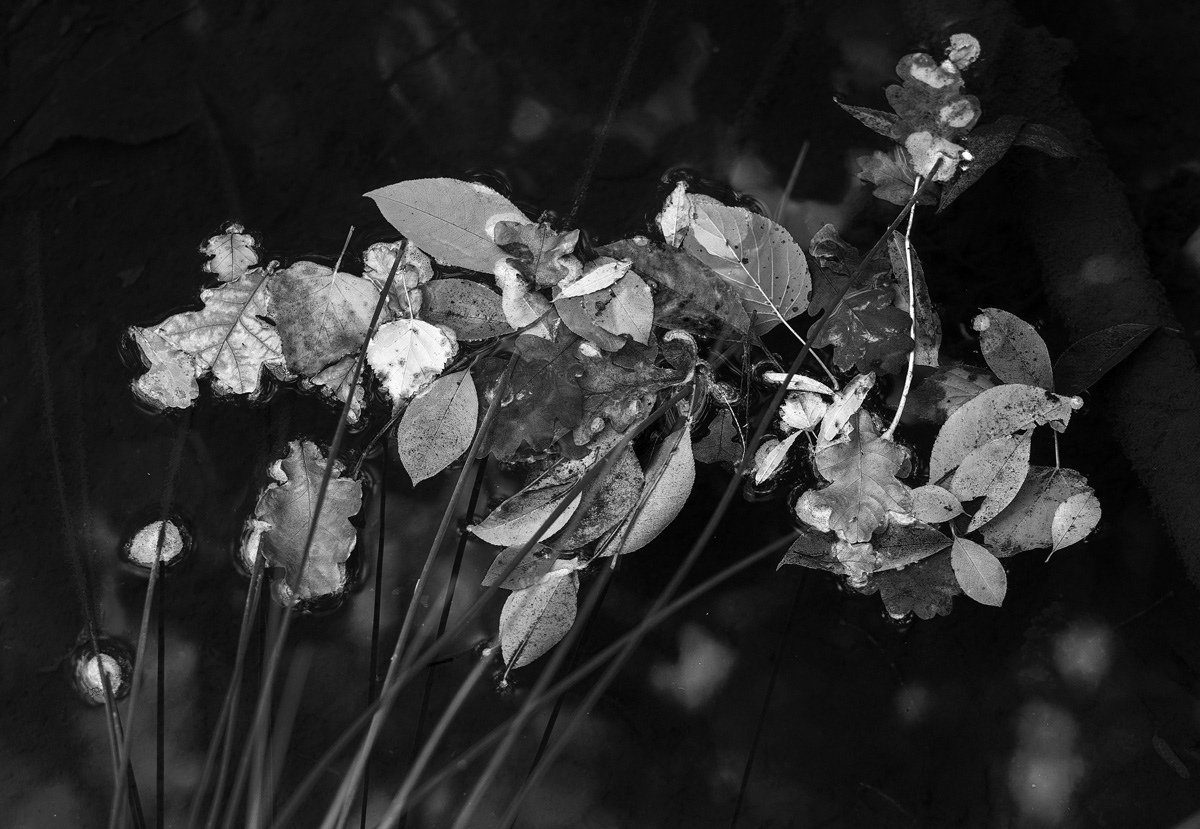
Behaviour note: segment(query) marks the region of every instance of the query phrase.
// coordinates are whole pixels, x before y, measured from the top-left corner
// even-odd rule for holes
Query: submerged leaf
[[[742,461],[744,450],[742,443],[743,437],[730,410],[722,408],[713,418],[709,425],[707,433],[694,444],[694,457],[697,462],[709,464],[718,463],[735,466]]]
[[[341,404],[345,403],[350,393],[350,385],[358,358],[357,355],[348,355],[310,378],[301,378],[300,385],[304,389],[315,388],[326,398]],[[353,424],[357,422],[361,414],[365,395],[361,377],[354,391],[354,400],[347,415],[347,422]]]
[[[953,597],[961,592],[951,562],[951,551],[942,551],[905,568],[882,571],[873,574],[865,590],[868,594],[878,591],[889,615],[898,619],[914,614],[919,618],[927,620],[939,615],[948,615],[952,609]]]
[[[399,456],[414,485],[439,473],[463,455],[470,446],[474,437],[478,412],[478,399],[474,383],[468,371],[461,371],[439,377],[432,385],[413,400],[406,409],[396,431],[397,448]]]
[[[894,523],[884,532],[876,535],[871,543],[878,556],[877,572],[892,569],[905,568],[941,551],[952,544],[952,539],[928,524],[917,521],[907,525]]]
[[[942,424],[963,405],[984,391],[995,386],[997,381],[985,370],[962,366],[954,366],[939,369],[918,384],[910,396],[908,409],[921,423]]]
[[[276,323],[289,369],[300,375],[311,376],[360,348],[364,342],[380,293],[371,280],[344,273],[334,273],[332,269],[312,262],[300,261],[274,275],[271,285],[269,315]]]
[[[1127,323],[1109,327],[1084,337],[1071,345],[1061,354],[1053,369],[1055,388],[1058,393],[1066,395],[1077,395],[1089,388],[1117,364],[1130,354],[1154,331],[1156,327],[1134,323]]]
[[[857,175],[863,181],[875,185],[873,193],[876,198],[900,206],[906,205],[915,190],[915,174],[909,161],[903,150],[897,147],[891,154],[876,151],[870,156],[861,157],[857,159],[860,170]],[[922,192],[918,199],[917,204],[933,204],[937,202],[936,190],[932,187]]]
[[[915,251],[910,251],[916,306],[916,335],[914,365],[936,367],[940,365],[939,356],[942,334],[941,320],[933,306],[923,269]],[[908,293],[906,287],[909,258],[906,254],[903,235],[897,230],[889,240],[889,257],[904,300],[902,310],[907,308]]]
[[[268,566],[285,568],[287,589],[283,594],[303,600],[338,594],[346,588],[345,563],[355,545],[357,532],[349,520],[361,509],[362,491],[360,482],[341,478],[341,464],[336,464],[327,489],[318,524],[302,573],[300,569],[306,543],[315,514],[317,497],[328,462],[317,446],[310,442],[291,441],[288,456],[272,465],[268,471],[275,482],[267,486],[258,499],[253,516],[262,524],[255,538]],[[254,550],[243,556],[253,561]]]
[[[501,610],[500,631],[502,654],[510,669],[524,666],[534,661],[563,639],[574,624],[577,610],[578,577],[572,563],[559,561],[554,563],[554,568],[532,586],[511,593]]]
[[[509,255],[493,241],[492,232],[499,221],[531,223],[509,200],[482,184],[446,178],[432,178],[406,181],[372,191],[364,195],[373,199],[386,220],[402,234],[435,259],[444,264],[491,274],[495,264]]]
[[[959,584],[965,594],[981,604],[997,607],[1002,605],[1007,589],[1007,577],[1003,566],[996,557],[984,547],[967,539],[959,537],[954,540],[951,555],[951,562]]]
[[[420,320],[400,319],[381,326],[367,348],[367,360],[386,391],[395,403],[399,404],[412,398],[431,383],[449,363],[457,351],[457,342],[445,330]]]
[[[507,388],[501,398],[500,408],[491,436],[489,451],[500,460],[510,460],[523,445],[533,451],[542,451],[580,424],[583,416],[584,392],[579,383],[583,371],[577,347],[581,340],[568,333],[564,336],[560,331],[558,340],[551,342],[538,337],[522,335],[515,339],[515,349],[519,356]],[[494,387],[487,394],[495,394]]]
[[[584,267],[573,254],[581,232],[575,229],[562,234],[556,232],[546,223],[532,224],[502,221],[497,223],[493,234],[496,242],[512,259],[516,267],[524,277],[542,288],[577,280]]]
[[[981,351],[990,369],[1005,383],[1036,386],[1053,391],[1053,376],[1048,349],[1043,339],[1032,326],[1009,312],[994,308],[987,308],[973,319],[972,326],[980,335]]]
[[[644,480],[642,468],[632,448],[627,446],[602,480],[592,483],[595,494],[570,535],[554,539],[552,543],[557,549],[570,550],[579,549],[609,531],[627,515],[631,504],[635,503],[642,491]]]

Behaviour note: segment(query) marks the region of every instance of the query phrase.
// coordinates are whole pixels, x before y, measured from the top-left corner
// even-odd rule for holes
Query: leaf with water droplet
[[[980,345],[982,353],[990,369],[1005,383],[1036,386],[1049,390],[1053,389],[1053,375],[1048,349],[1043,339],[1032,326],[1009,312],[994,308],[987,308],[971,322],[973,327],[980,335]]]

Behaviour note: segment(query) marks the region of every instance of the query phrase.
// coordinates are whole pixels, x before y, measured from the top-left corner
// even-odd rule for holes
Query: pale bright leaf
[[[149,371],[132,381],[132,389],[139,399],[158,410],[169,408],[187,408],[197,399],[199,392],[197,376],[200,372],[192,355],[175,348],[153,329],[131,327],[129,333],[149,364]]]
[[[693,212],[690,197],[687,192],[686,183],[679,181],[666,201],[656,220],[667,246],[674,248],[680,247],[693,220]]]
[[[530,587],[515,591],[508,597],[501,611],[500,632],[502,655],[509,668],[519,668],[534,661],[563,639],[574,624],[577,610],[578,578],[572,565],[565,562],[555,562],[555,568]]]
[[[825,395],[834,395],[834,390],[825,384],[805,375],[797,373],[792,376],[788,383],[788,390],[793,391],[805,391]],[[774,384],[782,384],[787,377],[785,372],[768,371],[762,374],[763,382]]]
[[[414,485],[439,473],[465,453],[470,446],[474,436],[479,407],[476,388],[468,371],[460,371],[440,377],[427,389],[410,402],[397,428],[396,434],[398,454]]]
[[[1011,504],[994,519],[981,529],[987,546],[998,556],[1005,556],[1028,550],[1053,547],[1053,523],[1059,507],[1078,494],[1094,495],[1085,478],[1076,471],[1064,468],[1043,467],[1033,466],[1030,470],[1024,484]]]
[[[1009,312],[994,308],[985,308],[983,313],[975,317],[972,323],[974,329],[980,333],[980,344],[982,353],[990,369],[1005,383],[1017,383],[1040,387],[1049,390],[1054,388],[1053,372],[1048,349],[1043,339],[1032,326]]]
[[[780,441],[774,441],[770,448],[765,442],[756,455],[753,476],[755,485],[760,485],[775,476],[783,465],[792,447],[802,432],[797,431]]]
[[[259,496],[253,519],[262,523],[257,526],[256,541],[269,566],[284,568],[287,578],[285,594],[304,600],[340,593],[346,586],[345,562],[355,546],[357,531],[350,521],[361,509],[362,490],[360,482],[341,477],[341,464],[336,464],[327,489],[316,532],[305,562],[304,549],[314,517],[318,491],[328,462],[318,447],[310,442],[291,441],[288,456],[272,465],[268,471],[274,481]]]
[[[613,286],[610,292],[600,292],[594,302],[598,309],[595,325],[615,335],[629,335],[635,342],[646,344],[652,331],[654,309],[652,292],[644,280],[631,270]],[[594,304],[585,298],[585,307]]]
[[[434,279],[433,268],[430,258],[415,245],[406,240],[387,243],[383,242],[370,245],[363,254],[363,277],[371,281],[382,292],[394,266],[396,270],[390,289],[389,306],[396,316],[422,316],[423,297],[418,287]]]
[[[269,317],[269,273],[261,269],[254,269],[237,279],[203,291],[200,295],[205,307],[201,310],[176,314],[158,325],[140,330],[157,334],[168,349],[184,352],[194,358],[197,378],[211,372],[217,394],[256,394],[262,391],[261,375],[264,367],[281,377],[287,376],[280,336],[274,326],[262,318]],[[153,354],[146,354],[154,371]],[[169,358],[178,364],[178,357],[173,355]]]
[[[959,537],[954,540],[951,552],[951,563],[959,585],[967,596],[982,604],[997,607],[1001,606],[1007,590],[1007,578],[1005,570],[999,560],[984,547],[967,539]]]
[[[554,340],[554,332],[557,325],[557,316],[549,300],[539,293],[533,291],[514,265],[507,261],[498,262],[494,270],[496,281],[502,292],[501,306],[506,320],[513,329],[521,329],[537,323],[523,333],[549,340]]]
[[[876,377],[873,371],[863,375],[858,375],[839,392],[835,396],[834,402],[827,409],[823,417],[818,437],[820,443],[825,444],[835,439],[842,429],[860,409],[866,396],[874,385]]]
[[[996,438],[970,452],[953,475],[950,489],[959,499],[966,500],[983,497],[983,501],[968,525],[967,532],[972,532],[995,517],[1014,499],[1024,483],[1029,469],[1032,430],[1019,435]]]
[[[708,199],[693,197],[692,202],[695,215],[690,234],[684,241],[684,249],[716,272],[742,299],[748,312],[757,312],[755,332],[762,334],[802,313],[808,306],[812,283],[807,262],[801,249],[786,230],[769,219],[742,208],[729,207]]]
[[[221,234],[211,237],[199,250],[211,259],[202,268],[207,272],[215,274],[221,282],[230,282],[238,280],[259,261],[256,243],[252,235],[248,234],[240,224],[232,223],[226,226]]]
[[[387,393],[397,403],[411,399],[434,380],[449,363],[457,352],[457,344],[454,337],[441,328],[419,320],[400,319],[381,326],[367,348],[367,360]]]
[[[939,481],[962,462],[970,452],[996,438],[1033,428],[1051,422],[1067,423],[1073,410],[1082,405],[1082,401],[1057,395],[1035,386],[1019,384],[1006,384],[989,389],[977,395],[954,412],[940,430],[931,454],[929,475],[931,481]]]
[[[816,429],[821,423],[830,405],[818,394],[811,392],[799,392],[789,394],[779,409],[779,420],[789,429],[806,431]]]
[[[912,490],[913,506],[913,513],[918,520],[931,524],[942,523],[964,513],[962,506],[956,497],[949,491],[939,486],[930,484]]]
[[[690,430],[684,426],[671,433],[657,451],[645,473],[645,486],[635,508],[636,516],[632,515],[617,528],[608,543],[604,545],[600,555],[626,554],[641,549],[659,535],[678,515],[690,494],[695,481],[695,467]]]
[[[527,487],[505,501],[491,513],[479,524],[468,527],[468,531],[487,543],[504,547],[548,538],[566,525],[581,502],[581,494],[575,495],[560,515],[556,518],[539,534],[539,530],[556,508],[565,501],[573,484],[565,483],[553,486],[537,488]]]
[[[345,273],[334,273],[331,268],[307,261],[301,261],[273,274],[268,315],[275,321],[289,370],[304,376],[311,376],[360,348],[364,342],[380,292],[371,280]]]
[[[481,583],[484,588],[498,584],[502,589],[519,590],[527,588],[535,584],[554,567],[558,552],[543,544],[535,544],[514,568],[507,578],[501,582],[500,578],[524,550],[525,544],[518,544],[506,548],[497,555]]]
[[[492,231],[498,221],[510,221],[522,224],[532,224],[515,205],[495,191],[481,184],[444,178],[405,181],[364,194],[373,199],[383,215],[398,231],[439,262],[491,274],[495,265],[509,256],[493,240]]]
[[[1093,492],[1081,492],[1071,496],[1055,510],[1051,528],[1052,546],[1052,553],[1078,542],[1085,538],[1096,528],[1101,516],[1101,505]]]
[[[596,261],[588,263],[581,277],[568,285],[557,296],[561,298],[580,297],[610,287],[627,274],[632,266],[628,260],[614,260],[606,257],[602,257]]]

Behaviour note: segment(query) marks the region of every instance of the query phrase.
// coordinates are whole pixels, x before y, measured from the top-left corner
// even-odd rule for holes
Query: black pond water
[[[163,709],[156,704],[157,623],[141,666],[148,683],[132,728],[135,774],[150,825],[157,811],[155,743],[162,736],[165,825],[182,827],[231,670],[246,587],[232,554],[266,466],[292,437],[330,438],[335,418],[321,403],[286,390],[259,407],[201,401],[188,422],[176,475],[171,460],[181,421],[143,413],[130,396],[121,333],[190,305],[203,281],[196,246],[228,219],[243,221],[279,256],[335,256],[351,224],[360,243],[389,231],[361,192],[410,177],[496,175],[532,210],[570,211],[644,7],[639,3],[378,2],[345,9],[309,2],[147,4],[132,12],[28,0],[10,19],[3,44],[9,86],[3,126],[4,380],[0,398],[4,467],[0,575],[3,726],[0,730],[2,825],[23,828],[105,826],[112,779],[103,709],[80,701],[68,664],[84,625],[70,564],[72,547],[87,560],[98,629],[118,647],[136,642],[146,580],[118,559],[124,538],[173,485],[175,507],[194,535],[195,552],[167,573],[163,589]],[[1038,553],[1010,561],[1010,599],[997,611],[958,598],[953,615],[899,627],[885,620],[878,599],[846,592],[823,574],[808,578],[790,621],[801,573],[765,563],[730,581],[652,632],[524,808],[520,827],[705,827],[730,825],[774,664],[779,667],[739,814],[740,827],[891,826],[1176,826],[1200,807],[1197,602],[1099,412],[1085,409],[1063,443],[1064,461],[1088,475],[1107,511],[1094,538],[1043,563]],[[898,56],[924,44],[889,3],[657,3],[577,218],[600,243],[640,230],[657,209],[663,173],[681,165],[773,204],[804,141],[810,145],[786,222],[798,238],[831,220],[860,242],[881,231],[888,214],[852,185],[852,157],[873,146],[869,135],[830,103],[833,91],[876,106]],[[1194,12],[1184,3],[1143,7],[1063,8],[1034,19],[1077,41],[1081,57],[1070,81],[1140,210],[1154,264],[1177,276],[1179,251],[1200,222],[1196,117],[1181,110],[1198,69]],[[997,304],[1041,324],[1054,349],[1063,345],[1014,230],[1002,175],[985,181],[917,242],[945,319],[967,321],[977,308]],[[365,705],[373,591],[367,579],[336,614],[299,620],[287,660],[301,693],[278,781],[284,795]],[[725,478],[710,469],[668,537],[621,565],[583,649],[593,652],[638,622],[715,503]],[[387,481],[382,631],[394,634],[451,482],[442,478],[413,492],[393,459]],[[735,506],[688,584],[711,574],[787,528],[780,500]],[[439,766],[514,712],[537,674],[532,667],[504,694],[484,681],[435,759]],[[419,692],[412,693],[376,752],[371,812],[378,815],[411,755]],[[546,720],[541,715],[522,738],[474,825],[492,826],[527,770]],[[447,827],[479,770],[473,765],[423,803],[409,826]],[[431,710],[439,713],[472,662],[465,655],[437,668]],[[340,779],[340,767],[327,773],[294,826],[314,825]],[[465,604],[492,554],[469,545],[456,606]],[[491,632],[496,607],[461,635],[462,653]],[[252,636],[247,689],[258,681],[262,640]],[[378,485],[363,520],[378,527]]]

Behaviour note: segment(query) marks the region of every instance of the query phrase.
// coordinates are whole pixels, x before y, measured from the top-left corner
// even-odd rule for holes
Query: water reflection
[[[1074,718],[1068,711],[1040,699],[1024,704],[1017,717],[1017,746],[1009,762],[1008,777],[1009,791],[1023,819],[1035,825],[1054,826],[1062,822],[1070,807],[1072,795],[1083,780],[1085,771],[1084,759],[1077,751],[1078,727]]]

